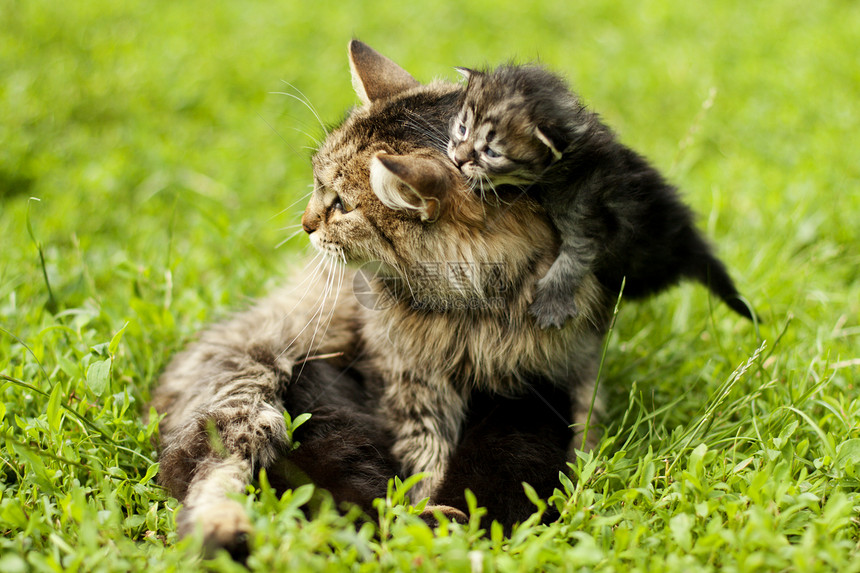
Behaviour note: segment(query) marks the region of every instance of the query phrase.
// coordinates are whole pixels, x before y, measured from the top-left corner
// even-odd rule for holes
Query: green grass
[[[155,427],[144,420],[152,384],[170,356],[202,326],[270,289],[305,254],[304,236],[279,244],[296,230],[310,176],[307,148],[323,132],[308,108],[278,92],[305,93],[325,121],[335,122],[353,102],[345,45],[354,34],[399,62],[421,80],[455,76],[451,66],[539,59],[565,75],[627,142],[649,156],[681,186],[741,287],[767,321],[758,331],[688,284],[644,304],[623,304],[610,342],[602,381],[611,400],[600,450],[581,457],[552,500],[564,517],[549,527],[527,522],[505,540],[496,529],[483,537],[474,525],[433,534],[404,507],[402,486],[380,503],[378,524],[358,527],[323,503],[309,522],[298,509],[311,492],[302,488],[277,499],[262,479],[246,502],[256,526],[251,570],[590,570],[859,571],[860,441],[860,248],[860,110],[859,105],[860,4],[851,1],[713,2],[526,2],[362,3],[360,7],[337,2],[61,2],[0,0],[0,533],[0,571],[184,571],[202,567],[196,541],[175,538],[175,503],[156,484]],[[223,556],[208,566],[217,571],[239,569]]]

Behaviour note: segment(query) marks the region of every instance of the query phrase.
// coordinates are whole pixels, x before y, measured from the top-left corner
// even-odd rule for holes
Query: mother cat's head
[[[377,276],[405,283],[399,294],[414,302],[424,296],[453,303],[453,307],[488,310],[476,301],[504,298],[506,308],[494,307],[493,313],[524,315],[534,281],[544,273],[555,256],[558,239],[546,215],[534,201],[512,188],[497,201],[483,201],[468,185],[446,154],[448,120],[456,113],[462,86],[438,81],[423,86],[397,64],[355,40],[349,46],[353,84],[362,102],[339,127],[332,131],[313,158],[315,187],[302,221],[314,247],[353,266],[373,263]],[[468,299],[467,306],[456,303]]]

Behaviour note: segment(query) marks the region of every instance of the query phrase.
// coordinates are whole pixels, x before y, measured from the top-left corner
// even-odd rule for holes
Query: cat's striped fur
[[[325,257],[323,265],[297,276],[293,287],[279,291],[234,318],[212,328],[172,361],[155,392],[154,405],[163,415],[160,481],[185,504],[179,523],[181,534],[200,526],[210,546],[235,546],[250,527],[239,504],[227,498],[230,492],[241,492],[259,468],[271,468],[289,454],[282,411],[297,407],[290,389],[301,388],[303,371],[319,356],[339,371],[349,369],[391,440],[390,450],[401,473],[429,472],[412,497],[430,496],[432,503],[445,503],[463,483],[445,481],[446,474],[461,475],[464,468],[448,468],[452,457],[471,460],[483,452],[469,417],[477,394],[500,400],[529,393],[535,380],[562,389],[569,398],[555,405],[581,423],[591,399],[599,350],[610,316],[611,304],[594,275],[585,276],[576,296],[581,313],[563,329],[541,330],[527,314],[535,282],[552,264],[558,242],[548,217],[533,198],[488,205],[475,196],[445,154],[445,130],[463,88],[446,82],[421,85],[399,67],[360,42],[349,45],[353,79],[363,104],[329,135],[313,159],[315,188],[302,221],[312,243]],[[387,302],[375,308],[360,303],[351,286],[366,278],[372,294]],[[448,271],[453,266],[501,269],[491,277],[473,273],[467,279]],[[511,482],[516,489],[499,496],[513,508],[522,492],[516,472]],[[469,453],[457,450],[466,427],[470,427]],[[540,474],[555,480],[558,460]],[[367,470],[367,483],[379,484],[375,470]],[[319,407],[307,396],[298,407]],[[446,269],[428,281],[427,269]],[[317,398],[323,403],[331,398],[320,388]],[[510,452],[510,465],[515,468],[518,452]],[[525,452],[533,469],[541,467]],[[520,422],[513,416],[510,431]]]

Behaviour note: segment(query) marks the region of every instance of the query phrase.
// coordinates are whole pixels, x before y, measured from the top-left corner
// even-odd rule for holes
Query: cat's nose
[[[306,233],[310,234],[317,230],[320,222],[320,218],[318,215],[310,213],[310,206],[304,213],[301,220],[303,229]]]
[[[455,148],[454,153],[454,162],[458,168],[469,161],[473,155],[472,150],[468,146],[464,145],[460,145]]]

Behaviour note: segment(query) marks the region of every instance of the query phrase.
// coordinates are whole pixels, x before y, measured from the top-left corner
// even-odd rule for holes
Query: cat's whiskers
[[[296,361],[301,364],[298,372],[292,372],[294,378],[300,377],[310,356],[315,353],[314,344],[322,316],[328,289],[328,285],[331,279],[330,274],[327,278],[326,284],[321,295],[321,299],[318,299],[319,305],[317,309],[302,329],[299,334],[303,332],[316,320],[316,325],[309,341],[305,355]],[[292,346],[292,342],[287,347]]]
[[[510,205],[510,203],[503,200],[499,194],[495,185],[490,178],[485,175],[471,175],[466,178],[473,192],[478,192],[481,198],[482,206],[483,208],[484,203],[491,203],[488,199],[488,195],[485,189],[484,185],[486,185],[492,193],[496,200],[492,204],[497,205],[501,204]]]
[[[305,359],[319,349],[314,348],[314,343],[324,311],[326,300],[331,292],[332,285],[334,281],[334,277],[332,271],[336,262],[330,257],[323,257],[323,271],[325,274],[325,282],[321,293],[314,302],[316,309],[305,324],[298,333],[284,348],[278,356],[279,358],[292,347],[299,338],[308,328],[311,324],[316,323],[310,341],[306,346]]]
[[[426,137],[429,143],[433,144],[440,151],[445,152],[447,148],[447,140],[434,134],[421,129],[416,125],[407,123],[406,128],[412,128],[412,130]]]
[[[419,114],[411,110],[404,110],[408,116],[420,122],[420,124],[409,120],[406,124],[406,127],[411,129],[416,132],[427,137],[434,143],[438,145],[440,150],[445,151],[448,145],[448,135]]]
[[[322,255],[313,271],[299,284],[303,285],[307,282],[310,282],[299,300],[285,315],[286,316],[290,315],[297,310],[301,306],[301,304],[312,290],[315,285],[314,279],[318,279],[321,273],[326,273],[326,267],[329,261],[327,257],[320,253]],[[321,300],[317,297],[317,301]],[[287,346],[291,346],[292,342]]]
[[[292,84],[282,79],[282,82],[297,92],[300,96],[286,92],[272,92],[275,94],[288,96],[300,102],[308,108],[317,120],[328,138],[329,132],[317,111],[308,98],[304,93]]]
[[[481,207],[483,216],[482,221],[486,221],[488,217],[486,207],[486,196],[482,186],[480,191],[481,199]]]
[[[486,196],[483,187],[483,181],[479,178],[476,179],[471,176],[467,179],[469,183],[473,193],[476,191],[480,194],[480,201],[481,207],[483,214],[483,220],[486,221],[487,219],[486,204]]]
[[[326,274],[326,279],[328,283],[330,272],[325,271],[326,265],[330,263],[330,259],[324,255],[324,253],[318,251],[316,256],[306,265],[305,269],[317,259],[317,265],[311,273],[301,273],[306,277],[288,292],[291,293],[310,280],[318,278],[321,268]],[[315,302],[319,303],[317,311],[313,314],[305,325],[291,341],[287,343],[276,357],[276,359],[280,359],[293,345],[307,328],[313,321],[315,316],[320,312],[324,305],[325,301],[325,290]],[[303,294],[290,310],[283,314],[282,320],[286,321],[301,304],[305,299],[311,290],[313,285],[308,285],[304,290]],[[310,354],[311,348],[308,351]]]
[[[331,266],[328,268],[326,283],[324,287],[323,294],[318,310],[314,315],[317,319],[314,331],[311,336],[311,340],[307,346],[307,352],[302,361],[302,365],[296,377],[300,376],[308,359],[312,353],[317,353],[319,350],[319,345],[326,339],[326,335],[337,307],[337,302],[340,293],[345,267],[341,265],[334,259],[328,259]],[[327,317],[323,318],[325,308],[327,300],[333,291],[335,292],[335,297],[331,304]],[[315,349],[314,343],[316,342],[318,333],[320,342]],[[325,324],[320,334],[320,327],[324,321]]]
[[[295,286],[284,294],[291,294],[296,291],[306,283],[316,277],[320,268],[324,263],[324,254],[314,248],[314,256],[304,266],[298,274],[303,277]],[[293,307],[290,312],[294,311],[304,299],[310,289],[306,288],[302,297]],[[310,266],[316,264],[312,272],[307,272]]]
[[[447,143],[447,139],[446,134],[444,134],[426,121],[427,120],[410,111],[406,114],[419,121],[407,120],[405,126],[408,128],[421,135],[432,137],[434,141]]]
[[[319,278],[321,272],[326,273],[326,283],[329,280],[330,272],[326,272],[327,265],[331,264],[332,259],[323,252],[319,251],[317,256],[313,260],[319,259],[316,266],[312,272],[293,289],[288,292],[293,293],[299,286],[304,285],[307,281]],[[313,303],[317,305],[317,309],[311,316],[305,326],[301,328],[294,338],[287,343],[276,357],[276,359],[280,359],[293,345],[310,325],[321,311],[325,301],[325,289]],[[295,312],[302,304],[308,294],[313,288],[314,284],[309,284],[304,290],[302,295],[292,308],[283,314],[284,321]]]
[[[275,249],[279,248],[291,240],[295,237],[304,232],[304,230],[301,224],[291,225],[278,230],[284,231],[298,227],[295,231],[275,245]]]
[[[339,297],[343,281],[346,271],[346,265],[337,264],[335,267],[337,274],[336,278],[332,280],[332,288],[334,292],[334,299],[331,304],[331,308],[328,316],[326,320],[326,326],[322,336],[324,340],[327,333],[336,310]]]
[[[509,184],[509,186],[519,190],[519,193],[509,201],[503,200],[490,179],[486,179],[498,201],[497,205],[503,205],[506,207],[495,213],[494,220],[502,220],[504,216],[514,203],[523,197],[528,196],[529,190],[540,183],[544,174],[549,168],[545,168],[541,173],[536,176],[533,181],[526,184]],[[490,228],[493,228],[491,223]]]
[[[520,383],[526,387],[532,394],[539,398],[548,409],[564,424],[570,427],[574,426],[574,422],[570,420],[570,417],[559,412],[540,392],[531,381],[525,380],[521,380]]]
[[[321,141],[306,131],[295,127],[291,127],[292,130],[306,137],[316,144],[313,148],[305,146],[302,146],[301,149],[307,149],[315,152],[321,147],[322,143]]]
[[[262,115],[258,113],[258,117],[281,139],[294,154],[298,156],[301,155],[283,135],[275,129],[275,127],[270,124]]]
[[[498,203],[509,205],[501,197],[498,192],[495,185],[491,179],[487,178],[486,181],[496,199]]]
[[[447,135],[444,131],[437,126],[421,115],[410,109],[405,109],[405,113],[412,118],[417,120],[426,128],[428,132],[436,134],[443,137]]]
[[[466,179],[468,187],[471,192],[479,192],[481,184],[480,178],[473,175],[466,175]]]
[[[318,249],[323,255],[337,263],[342,263],[346,264],[345,252],[342,246],[326,241],[322,240],[318,243],[314,244],[314,247]]]
[[[283,214],[293,207],[301,202],[306,202],[313,192],[314,184],[310,184],[306,186],[312,190],[305,194],[304,194],[295,201],[280,211],[271,216],[267,221],[270,221],[279,216]]]

